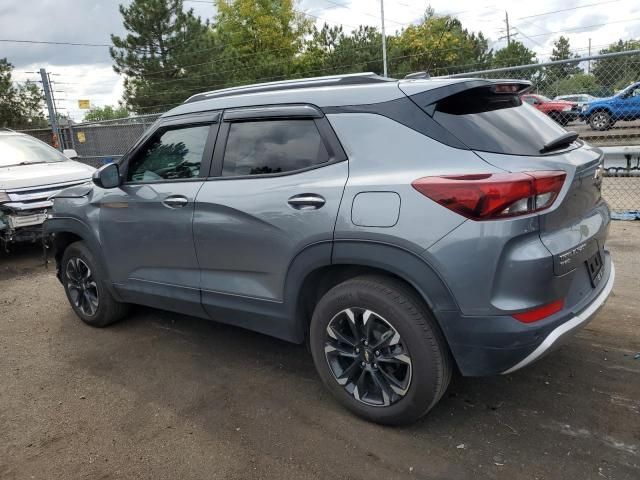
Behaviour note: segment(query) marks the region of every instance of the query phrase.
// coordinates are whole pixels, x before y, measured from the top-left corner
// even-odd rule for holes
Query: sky
[[[42,66],[51,73],[57,102],[61,110],[78,122],[85,112],[78,109],[77,99],[90,99],[92,106],[116,105],[122,94],[122,79],[112,70],[112,62],[106,45],[110,44],[110,34],[122,35],[125,31],[118,8],[119,3],[129,4],[129,0],[0,0],[0,40],[22,40],[96,44],[91,46],[54,45],[0,41],[0,58],[5,57],[15,66],[14,79],[19,82],[39,79],[38,71]],[[553,41],[561,34],[569,38],[572,47],[579,55],[587,55],[590,38],[593,53],[619,39],[640,38],[640,0],[540,0],[533,2],[502,0],[384,0],[386,32],[390,34],[420,20],[426,6],[431,5],[437,14],[451,14],[459,18],[464,27],[472,31],[482,31],[494,49],[504,47],[505,11],[508,11],[512,33],[517,32],[517,39],[536,52],[539,59],[546,59],[551,54]],[[297,9],[306,13],[320,25],[324,22],[343,25],[347,31],[360,24],[380,26],[380,0],[299,0]],[[203,18],[212,18],[216,15],[212,0],[185,0],[185,5]]]

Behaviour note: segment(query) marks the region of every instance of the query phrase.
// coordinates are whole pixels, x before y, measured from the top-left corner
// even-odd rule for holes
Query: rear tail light
[[[532,323],[548,317],[560,311],[564,306],[564,300],[558,300],[548,304],[523,312],[511,315],[517,320],[523,323]]]
[[[445,207],[473,220],[488,220],[523,215],[543,210],[551,206],[562,188],[567,174],[563,171],[531,171],[515,173],[482,174],[424,177],[414,181],[412,185],[417,191]]]

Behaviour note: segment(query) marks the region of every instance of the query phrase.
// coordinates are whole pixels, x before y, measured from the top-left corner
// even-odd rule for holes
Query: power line
[[[355,13],[359,13],[366,16],[379,20],[380,16],[376,14],[371,13],[353,9],[350,5],[339,3],[333,0],[322,0],[326,2],[334,5],[341,8],[345,8]],[[403,26],[410,22],[400,22],[387,18],[385,18],[386,21],[397,24]]]
[[[52,41],[23,40],[21,39],[0,39],[0,42],[9,43],[16,43],[39,44],[61,45],[72,46],[97,47],[109,47],[112,45],[106,44],[83,43]]]
[[[534,40],[522,31],[521,28],[514,26],[515,27],[511,27],[515,30],[517,30],[517,32],[523,36],[528,39],[535,44],[541,47],[543,47],[545,46],[541,44],[535,40]]]
[[[558,13],[576,10],[593,6],[598,6],[606,4],[615,3],[625,0],[610,0],[604,1],[583,5],[576,6],[574,7],[544,12],[526,16],[516,18],[516,20],[520,20],[524,19],[538,17]]]
[[[0,39],[0,42],[5,43],[39,44],[51,45],[72,46],[95,47],[101,47],[105,48],[113,47],[112,44],[81,42],[54,41],[42,40],[11,39],[10,39]],[[296,10],[294,11],[303,15],[327,22],[328,23],[331,21],[322,17],[305,12]],[[184,0],[197,3],[210,3],[210,0]],[[340,24],[353,28],[358,28],[357,26],[344,23],[345,22],[340,22]]]
[[[616,24],[628,22],[636,21],[640,20],[640,17],[637,17],[629,19],[608,22],[604,23],[590,25],[586,26],[567,29],[559,31],[551,32],[540,34],[531,35],[532,38],[552,35],[572,32],[584,30],[587,30],[591,28],[610,25],[612,24]]]

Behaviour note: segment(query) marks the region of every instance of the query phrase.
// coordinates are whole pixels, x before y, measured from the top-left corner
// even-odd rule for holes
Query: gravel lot
[[[321,385],[305,348],[228,326],[149,309],[138,308],[127,320],[103,330],[87,327],[74,316],[53,273],[42,268],[39,249],[24,247],[0,259],[0,479],[152,478],[157,479],[324,479],[328,478],[373,479],[417,478],[452,479],[640,479],[640,361],[633,358],[640,349],[640,222],[613,223],[609,245],[617,265],[615,293],[596,319],[563,347],[529,368],[505,377],[477,379],[455,378],[447,395],[427,417],[409,428],[384,428],[356,419],[334,402]]]

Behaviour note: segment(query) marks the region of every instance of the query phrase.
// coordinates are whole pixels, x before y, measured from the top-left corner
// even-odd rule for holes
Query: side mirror
[[[94,172],[92,179],[94,184],[102,188],[106,189],[115,188],[120,185],[120,177],[118,164],[111,163],[106,165],[105,165]]]
[[[63,152],[62,152],[64,156],[72,160],[77,159],[79,155],[78,154],[75,149],[64,149]]]

